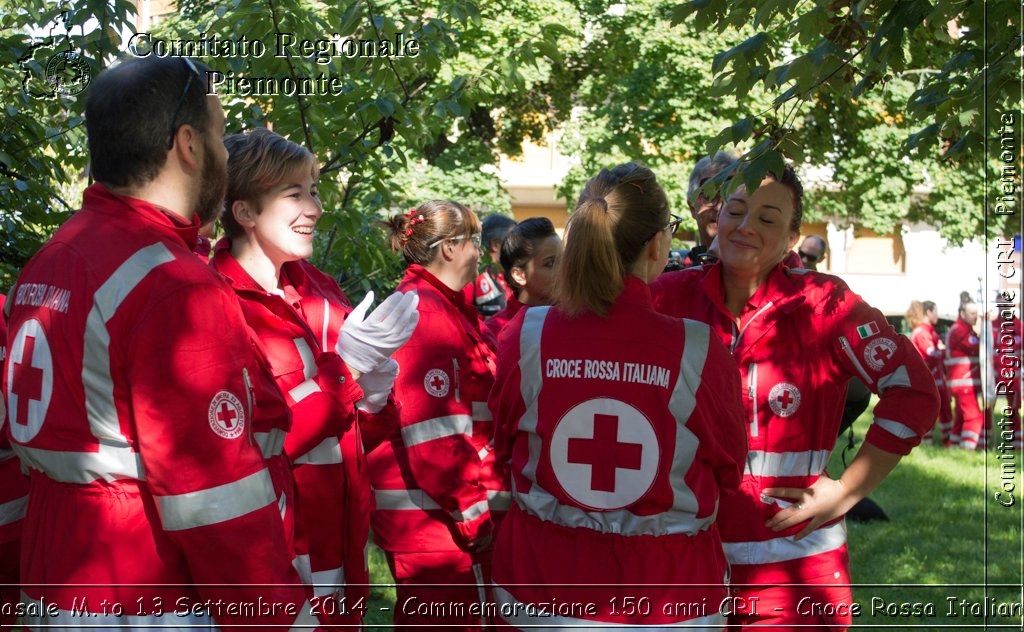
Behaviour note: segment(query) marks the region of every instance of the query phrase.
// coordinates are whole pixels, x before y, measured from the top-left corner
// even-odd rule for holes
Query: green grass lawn
[[[1004,487],[997,452],[976,453],[923,445],[904,458],[896,469],[871,496],[887,512],[891,521],[862,524],[848,521],[854,596],[862,611],[854,620],[855,626],[894,629],[980,629],[1024,629],[1019,611],[1012,616],[982,616],[971,613],[983,604],[1015,604],[1018,609],[1023,600],[1021,585],[1024,569],[1022,549],[1022,525],[1024,521],[1020,454],[1014,454],[1013,491],[1017,502],[1005,508],[993,498]],[[367,628],[390,629],[395,596],[391,577],[382,551],[370,546],[371,580],[375,583],[366,615]],[[870,422],[872,405],[854,426],[858,448]],[[840,456],[845,434],[830,463],[829,473],[837,478],[844,469]]]

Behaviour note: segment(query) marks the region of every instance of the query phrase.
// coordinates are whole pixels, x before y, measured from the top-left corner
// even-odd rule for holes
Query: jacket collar
[[[190,222],[146,200],[114,194],[99,182],[95,182],[86,189],[83,196],[83,207],[102,212],[110,212],[112,206],[117,205],[125,208],[161,231],[178,239],[190,250],[194,250],[199,242],[199,230],[200,226],[198,216],[194,215]]]
[[[651,293],[648,284],[638,277],[633,275],[627,275],[624,280],[624,286],[617,302],[641,307],[652,308],[653,304]]]
[[[453,290],[420,264],[413,263],[408,266],[406,276],[418,277],[418,284],[427,284],[441,294],[451,306],[462,314],[475,332],[479,335],[480,327],[480,319],[475,305],[468,301],[465,292]]]

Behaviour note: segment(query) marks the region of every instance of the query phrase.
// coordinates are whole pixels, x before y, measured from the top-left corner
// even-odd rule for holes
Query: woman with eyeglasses
[[[476,277],[480,253],[480,222],[474,212],[453,201],[428,201],[406,213],[393,216],[384,225],[391,249],[401,252],[408,266],[398,291],[419,293],[420,322],[411,339],[395,357],[402,367],[395,384],[396,396],[402,404],[401,426],[369,459],[376,504],[372,519],[375,541],[385,552],[398,587],[394,624],[428,625],[448,629],[478,629],[485,621],[472,613],[472,604],[485,600],[490,568],[490,545],[497,517],[507,511],[509,496],[503,473],[496,467],[492,450],[493,425],[485,402],[494,380],[494,350],[472,304],[462,290]],[[439,603],[457,605],[441,609],[427,607]]]
[[[938,400],[931,376],[908,339],[894,331],[882,314],[855,294],[837,277],[785,265],[784,258],[798,239],[802,213],[802,185],[793,170],[787,167],[780,177],[769,175],[753,193],[740,186],[727,200],[718,218],[719,262],[708,267],[664,274],[652,286],[656,308],[668,315],[695,319],[708,324],[716,337],[729,346],[741,372],[749,452],[740,493],[722,500],[719,518],[737,604],[757,603],[755,610],[735,608],[729,612],[730,625],[738,629],[770,625],[788,629],[796,625],[835,630],[851,624],[852,606],[844,514],[881,482],[901,458],[918,444],[938,411]],[[858,454],[838,480],[824,472],[838,433],[849,378],[858,376],[879,398],[874,421]]]
[[[549,218],[533,217],[516,224],[503,239],[500,249],[500,262],[512,294],[505,308],[484,322],[485,326],[496,338],[505,325],[525,306],[550,305],[553,299],[556,265],[562,249],[562,242]]]
[[[654,311],[647,283],[662,271],[679,218],[670,215],[665,194],[650,169],[632,163],[603,171],[588,182],[569,221],[558,274],[555,306],[523,309],[501,335],[496,383],[489,402],[497,427],[496,446],[500,459],[511,463],[515,501],[498,535],[494,555],[495,597],[500,617],[513,627],[627,625],[637,627],[680,624],[693,628],[714,628],[725,622],[718,609],[726,596],[727,568],[715,518],[720,497],[737,489],[746,453],[737,367],[705,324],[667,317]]]

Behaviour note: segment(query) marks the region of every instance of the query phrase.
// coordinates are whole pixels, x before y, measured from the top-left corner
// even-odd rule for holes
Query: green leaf
[[[757,33],[734,47],[715,56],[712,65],[712,73],[719,73],[729,60],[741,55],[749,59],[756,55],[770,41],[768,36],[764,33]]]

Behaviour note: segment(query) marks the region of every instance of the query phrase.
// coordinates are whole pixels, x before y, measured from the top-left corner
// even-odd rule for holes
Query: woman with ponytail
[[[370,458],[370,473],[375,492],[376,507],[372,519],[375,541],[385,552],[396,582],[397,604],[452,604],[445,612],[418,613],[414,607],[396,607],[395,623],[448,629],[477,629],[487,621],[473,614],[473,606],[488,598],[484,593],[490,577],[490,547],[496,519],[508,509],[509,495],[505,479],[495,465],[492,447],[493,425],[485,402],[494,380],[494,350],[482,331],[476,307],[466,300],[463,289],[475,279],[480,255],[480,222],[472,210],[452,201],[431,201],[391,218],[384,224],[392,250],[400,251],[409,266],[397,290],[418,293],[420,322],[409,342],[395,356],[402,369],[395,383],[396,396],[402,404],[401,425]]]
[[[511,462],[515,502],[499,533],[494,552],[495,597],[501,619],[513,626],[673,625],[714,628],[725,622],[717,607],[726,597],[727,568],[715,520],[720,495],[737,490],[746,454],[738,372],[726,349],[704,324],[662,316],[653,310],[647,283],[661,273],[678,219],[670,215],[666,197],[650,169],[631,163],[601,173],[589,181],[567,226],[566,242],[558,272],[554,307],[537,306],[520,312],[502,332],[495,387],[488,401],[497,426],[496,447],[500,460]],[[706,608],[674,608],[681,604],[708,604]]]

